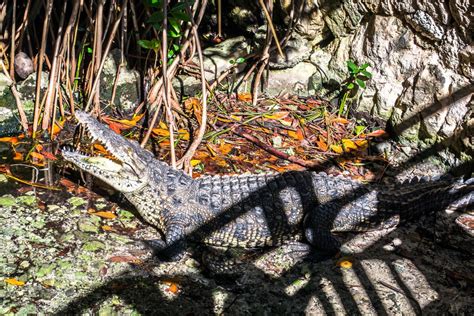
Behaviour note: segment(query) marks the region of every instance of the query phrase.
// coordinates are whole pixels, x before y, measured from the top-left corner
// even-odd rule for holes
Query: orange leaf
[[[36,152],[32,152],[31,151],[30,156],[39,160],[44,160],[45,157],[41,154]]]
[[[231,144],[227,144],[229,143],[222,142],[219,146],[219,151],[224,155],[226,155],[235,147]]]
[[[120,134],[121,134],[121,132],[122,126],[119,124],[115,122],[109,122],[108,127],[109,125],[109,128],[113,130],[115,133]]]
[[[386,132],[385,131],[380,129],[381,130],[377,130],[372,132],[368,134],[367,135],[367,136],[372,137],[384,137],[388,136]]]
[[[177,283],[170,281],[164,281],[163,283],[169,286],[168,287],[168,288],[165,290],[174,294],[177,294],[179,291],[179,287]]]
[[[113,219],[117,217],[114,213],[106,211],[99,211],[91,214],[94,215],[104,218],[109,219]]]
[[[132,127],[136,126],[137,122],[144,116],[144,112],[143,114],[139,114],[134,116],[133,118],[129,120],[125,119],[120,120],[116,120],[114,121],[125,125]]]
[[[13,160],[18,161],[22,161],[24,157],[23,158],[23,154],[19,152],[15,152],[15,154],[13,158]]]
[[[180,138],[184,140],[188,140],[190,139],[190,135],[188,131],[184,129],[179,129],[178,132],[178,136],[182,137]]]
[[[39,144],[38,143],[35,147],[35,149],[39,152],[43,150],[43,145]]]
[[[336,117],[338,118],[334,118],[332,121],[333,123],[348,124],[350,121],[346,119],[341,117]]]
[[[9,142],[13,144],[17,144],[19,140],[18,141],[18,137],[0,137],[0,142]]]
[[[317,147],[319,147],[322,151],[326,152],[328,150],[328,146],[326,142],[322,139],[320,137],[320,140],[316,141]]]
[[[197,98],[192,97],[184,101],[184,107],[189,111],[193,110],[194,109],[198,106],[200,105],[200,100]]]
[[[18,279],[12,278],[8,278],[4,280],[6,283],[16,286],[24,286],[25,284],[25,282],[17,280]]]
[[[45,156],[44,157],[50,160],[57,160],[57,157],[55,156],[50,152],[45,151],[41,151],[41,154]]]
[[[103,154],[108,154],[108,152],[104,146],[98,143],[95,143],[93,146],[96,150]]]
[[[252,95],[249,93],[242,93],[237,95],[238,100],[248,102],[252,101]]]
[[[303,133],[301,129],[297,129],[296,131],[292,131],[290,130],[287,132],[289,136],[295,139],[299,140],[303,140],[304,138],[304,137]]]

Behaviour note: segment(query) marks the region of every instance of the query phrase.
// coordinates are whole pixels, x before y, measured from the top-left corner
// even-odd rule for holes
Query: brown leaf
[[[385,137],[389,135],[383,130],[381,129],[378,130],[374,131],[368,134],[367,135],[367,136],[372,137]]]
[[[108,259],[108,261],[113,262],[125,262],[140,263],[141,261],[142,260],[137,257],[133,256],[113,256]]]
[[[251,93],[241,93],[237,95],[238,100],[241,101],[248,102],[252,101],[252,97]]]

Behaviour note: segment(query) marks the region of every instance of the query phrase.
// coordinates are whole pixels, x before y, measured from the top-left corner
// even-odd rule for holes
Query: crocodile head
[[[75,115],[80,124],[84,126],[89,133],[92,139],[100,142],[106,148],[113,158],[111,159],[100,156],[92,156],[68,149],[63,149],[62,154],[66,161],[71,162],[81,169],[100,179],[110,185],[115,189],[123,193],[131,193],[141,189],[148,184],[150,177],[149,170],[149,166],[153,159],[152,154],[146,150],[141,148],[137,142],[129,140],[116,133],[85,112],[77,111]]]

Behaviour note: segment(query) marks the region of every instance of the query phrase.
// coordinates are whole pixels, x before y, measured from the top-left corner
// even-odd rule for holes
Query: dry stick
[[[58,35],[56,40],[53,59],[51,69],[48,88],[46,94],[46,99],[43,114],[42,129],[47,130],[49,126],[50,120],[52,113],[52,108],[54,107],[53,98],[55,98],[56,93],[58,84],[56,84],[57,80],[56,77],[59,72],[59,69],[61,65],[58,61],[59,57],[59,52],[63,37],[63,28],[66,10],[68,1],[64,1],[59,24]]]
[[[264,4],[263,0],[259,0],[259,2],[263,10],[272,34],[275,40],[276,45],[280,55],[283,59],[284,55],[280,46],[278,38],[270,15],[267,9],[265,4]]]
[[[10,78],[14,80],[15,73],[14,69],[15,69],[14,65],[15,49],[15,44],[16,24],[16,6],[17,8],[16,0],[13,0],[13,4],[12,21],[11,27],[12,27],[10,39],[11,39],[10,50]]]
[[[158,105],[161,105],[162,99],[162,94],[158,92],[161,90],[161,86],[163,81],[163,77],[161,77],[151,88],[149,92],[148,91],[147,101],[150,105],[148,106],[151,108]],[[178,65],[184,53],[190,45],[191,40],[186,34],[192,33],[187,30],[184,32],[186,39],[182,44],[180,54],[174,59],[172,63],[168,68],[167,77],[171,79],[174,75]],[[191,27],[197,28],[204,15],[206,6],[207,4],[207,0],[204,0],[201,5],[201,8],[194,26]],[[152,133],[152,129],[149,128],[140,144],[143,148],[144,147]],[[156,111],[150,126],[155,126],[158,113]],[[197,0],[193,9],[193,10],[197,9]]]
[[[171,167],[176,169],[176,156],[174,142],[174,118],[171,109],[169,87],[169,79],[167,75],[167,61],[168,63],[167,54],[168,56],[167,29],[168,22],[167,11],[168,1],[166,0],[163,3],[163,20],[162,29],[163,27],[162,36],[162,65],[163,83],[164,101],[165,107],[169,128],[170,145]],[[151,128],[155,127],[152,124]]]
[[[323,168],[325,161],[309,161],[300,159],[294,156],[291,156],[274,148],[274,147],[268,145],[260,141],[260,140],[246,132],[243,128],[239,127],[235,127],[230,130],[237,135],[242,137],[248,140],[266,151],[279,158],[284,159],[297,164],[306,168],[314,169]]]
[[[19,93],[18,92],[14,84],[12,84],[10,88],[15,99],[15,100],[18,110],[20,118],[20,122],[25,133],[27,133],[28,129],[28,121],[24,110],[22,104]],[[6,76],[9,77],[8,71],[7,71],[2,59],[0,59],[0,64],[3,71]],[[2,51],[2,55],[4,55],[3,50]]]
[[[192,31],[194,36],[195,44],[198,55],[200,65],[202,90],[202,111],[201,122],[198,134],[182,158],[178,162],[179,165],[185,164],[187,169],[189,166],[191,172],[190,164],[189,163],[200,143],[201,143],[204,136],[207,124],[207,92],[206,81],[204,71],[204,63],[203,56],[199,40],[199,36],[197,30],[197,26],[193,23],[193,19],[191,17],[191,23],[193,24]]]
[[[18,45],[21,49],[23,41],[28,25],[29,18],[28,18],[32,0],[28,0],[27,4],[26,5],[23,17],[23,19],[22,23],[18,29],[19,33]]]
[[[35,138],[38,125],[39,121],[40,111],[40,98],[41,98],[40,94],[42,69],[44,58],[46,46],[47,33],[49,22],[50,21],[53,2],[52,0],[47,0],[46,9],[46,15],[43,27],[40,52],[39,57],[37,68],[37,75],[35,97],[34,115],[33,124],[33,130],[32,137]]]
[[[79,12],[80,5],[82,9],[83,1],[74,1],[72,12],[64,33],[64,38],[62,48],[62,56],[66,50],[67,59],[66,65],[71,65],[71,67],[66,67],[66,71],[65,76],[66,87],[70,88],[68,94],[71,112],[74,114],[74,99],[73,92],[71,86],[73,84],[75,77],[75,66],[76,68],[75,59],[75,49],[74,49],[77,32],[77,25],[78,25],[80,10]],[[64,110],[61,101],[60,105],[61,115],[64,117]],[[73,37],[71,37],[72,28],[76,25]],[[72,42],[69,41],[73,38]],[[69,74],[70,71],[72,75]],[[59,99],[62,100],[62,98]]]
[[[124,13],[124,11],[122,10],[116,20],[113,27],[107,43],[106,47],[104,51],[104,56],[107,56],[119,25]],[[100,64],[100,66],[98,70],[98,74],[99,76],[101,72],[105,63],[105,58],[103,58]],[[93,87],[92,85],[92,90],[94,90],[98,87],[99,81],[97,76],[94,80]],[[90,95],[87,102],[85,109],[86,112],[89,108],[92,100],[92,95]],[[124,3],[125,5],[128,1],[129,0],[125,0]]]
[[[182,43],[179,55],[174,59],[172,63],[168,68],[168,79],[173,77],[178,65],[181,60],[181,56],[183,56],[185,51],[187,50],[191,42],[191,40],[186,34],[191,32],[185,31],[185,36],[186,40]],[[148,94],[148,99],[147,101],[151,104],[155,103],[158,95],[158,91],[161,89],[162,81],[162,76],[151,88]],[[199,25],[204,15],[206,6],[207,4],[207,0],[203,0],[201,6],[201,8],[196,21],[195,20],[195,25]],[[197,2],[196,0],[195,6]],[[142,144],[143,146],[143,141]]]
[[[95,20],[96,26],[96,31],[95,35],[97,39],[95,42],[96,46],[94,47],[95,57],[94,66],[94,70],[93,74],[94,74],[96,80],[100,82],[101,78],[101,73],[99,73],[100,62],[103,55],[105,60],[106,56],[102,54],[103,41],[102,37],[105,36],[103,29],[103,16],[105,0],[100,0],[99,5],[97,11],[96,22]],[[99,85],[91,91],[94,99],[94,106],[96,113],[100,113],[100,96]]]
[[[222,2],[221,0],[217,0],[217,7],[218,13],[217,11],[218,23],[218,37],[221,38],[222,36]]]

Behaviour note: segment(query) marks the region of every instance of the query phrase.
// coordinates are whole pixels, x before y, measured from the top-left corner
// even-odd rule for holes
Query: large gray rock
[[[129,69],[125,63],[122,64],[120,60],[120,50],[116,49],[109,53],[105,61],[101,78],[100,91],[100,98],[104,101],[108,101],[121,110],[125,112],[131,112],[138,106],[140,99],[141,79],[138,71]],[[112,97],[114,86],[117,86],[113,101]],[[117,70],[120,66],[120,70],[118,78],[116,80]]]

